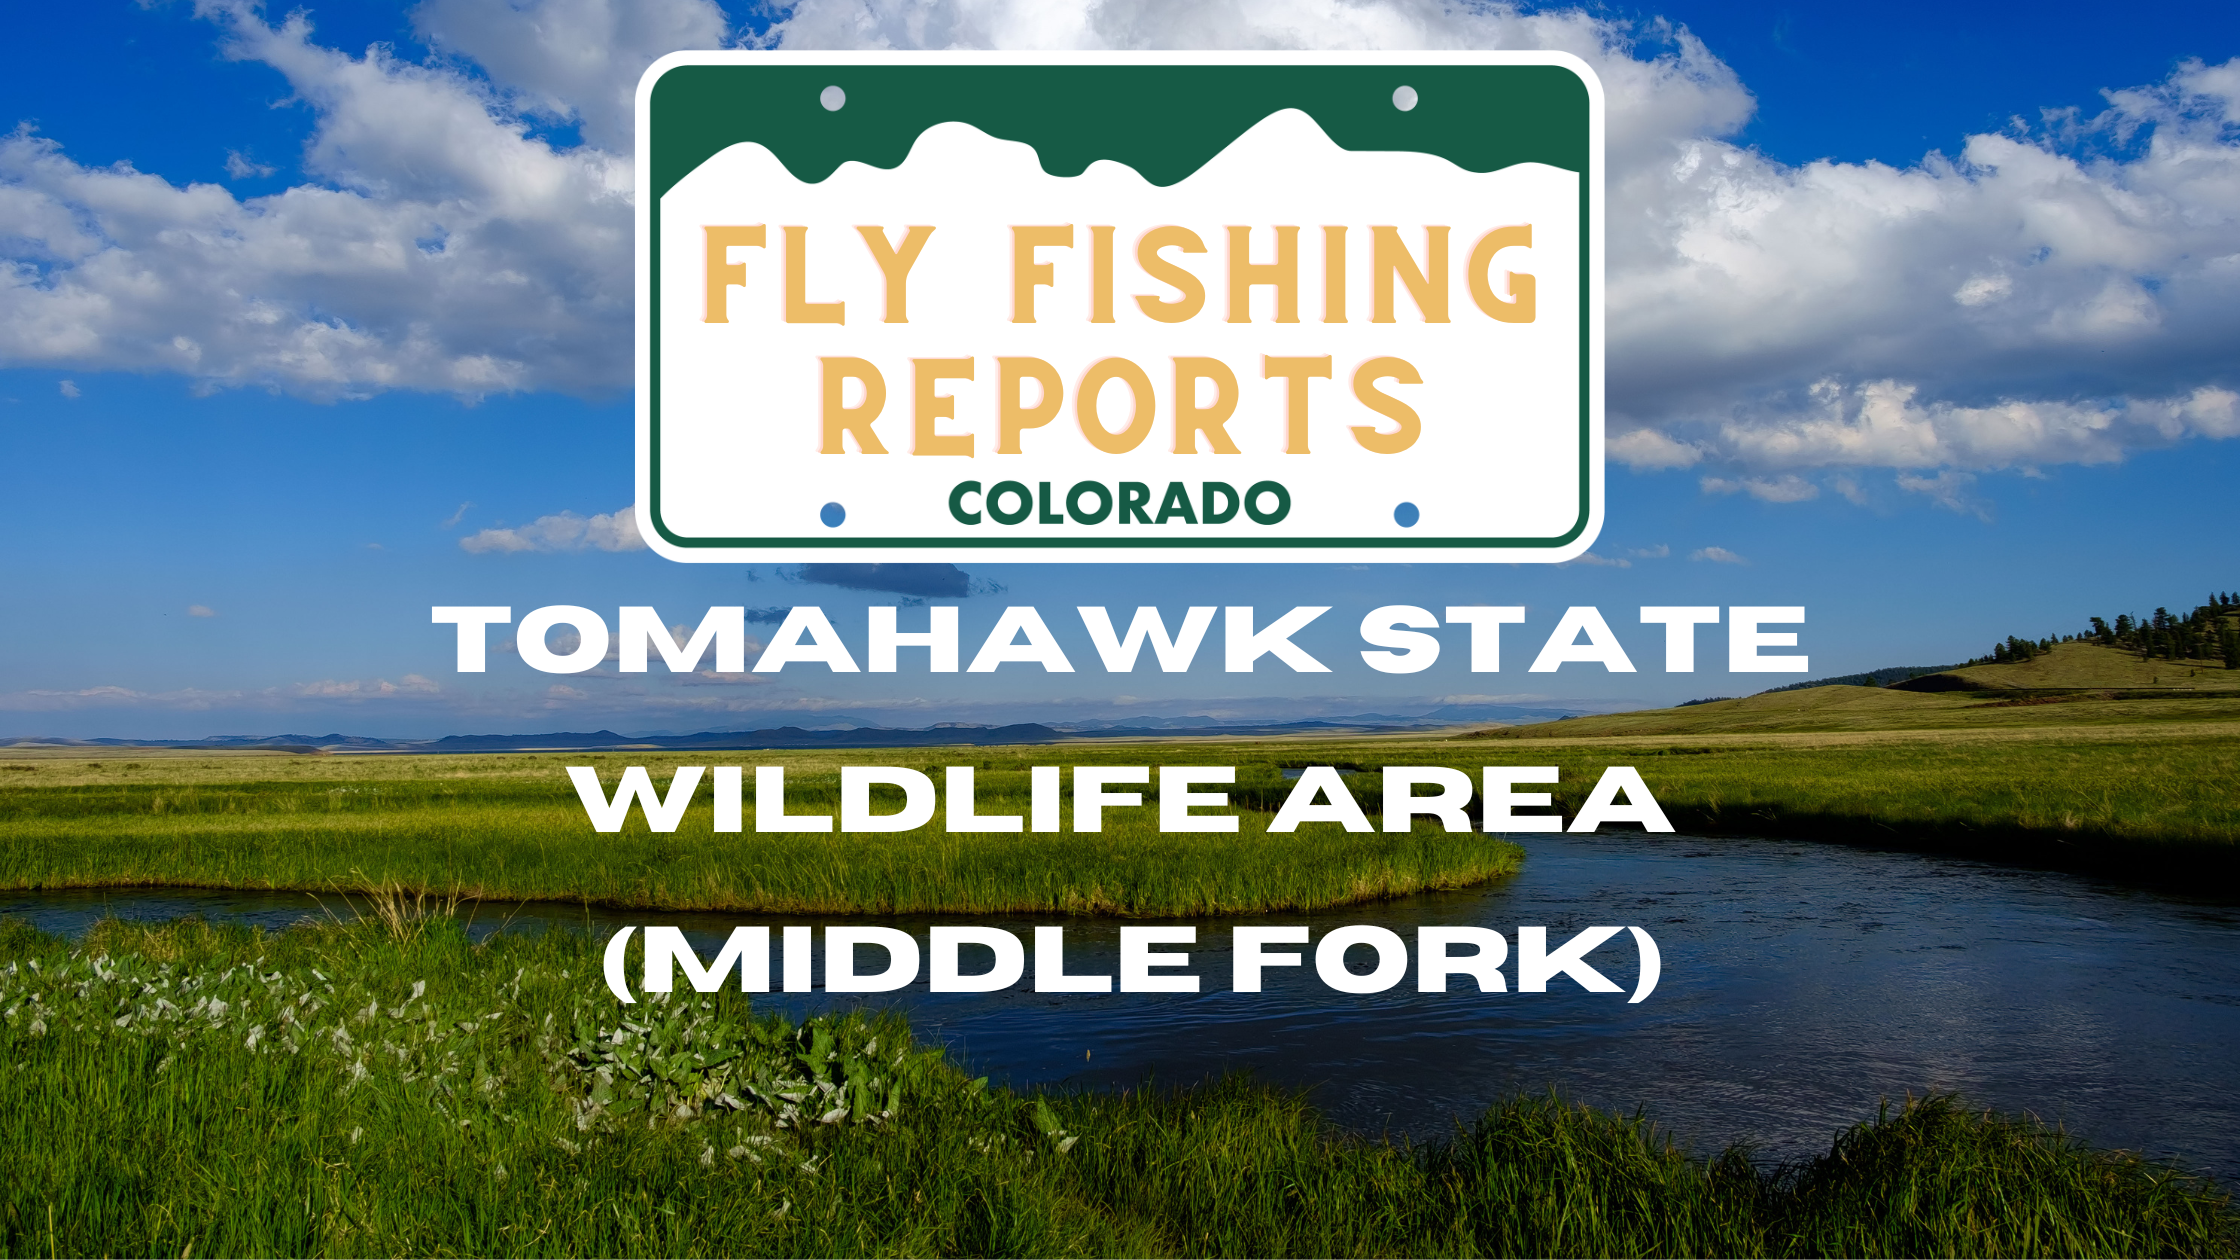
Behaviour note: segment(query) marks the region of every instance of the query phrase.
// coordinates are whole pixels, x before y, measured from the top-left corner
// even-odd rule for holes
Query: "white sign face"
[[[1561,54],[1020,59],[739,53],[665,57],[640,86],[639,521],[650,545],[671,559],[740,561],[1073,560],[1569,560],[1592,544],[1602,513],[1600,95],[1589,70]]]

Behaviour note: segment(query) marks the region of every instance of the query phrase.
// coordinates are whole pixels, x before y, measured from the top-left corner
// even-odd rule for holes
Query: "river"
[[[1050,995],[1019,988],[993,994],[933,994],[918,986],[868,1000],[907,1009],[921,1038],[943,1041],[972,1069],[1011,1083],[1097,1087],[1193,1081],[1232,1068],[1307,1088],[1333,1120],[1358,1130],[1432,1136],[1504,1094],[1557,1087],[1576,1100],[1648,1114],[1699,1150],[1751,1138],[1763,1159],[1805,1158],[1887,1098],[1950,1089],[1993,1109],[2032,1112],[2097,1144],[2143,1150],[2240,1183],[2240,907],[2064,873],[1809,842],[1615,835],[1533,837],[1520,875],[1480,890],[1254,920],[1199,919],[1192,969],[1205,978],[1206,994]],[[1647,1001],[1629,1006],[1636,964],[1623,934],[1589,958],[1626,992],[1594,995],[1559,977],[1545,994],[1479,994],[1459,976],[1446,995],[1417,993],[1411,978],[1379,995],[1346,996],[1321,985],[1311,966],[1269,969],[1264,993],[1228,993],[1227,929],[1239,922],[1386,925],[1410,940],[1417,924],[1492,926],[1514,942],[1518,925],[1546,925],[1552,947],[1589,924],[1640,925],[1663,953],[1663,979]],[[163,890],[0,894],[0,911],[70,934],[105,914],[154,919],[190,914],[280,926],[323,911],[303,894]],[[479,908],[476,930],[671,923],[707,948],[737,923],[779,920],[538,905]],[[1114,971],[1118,923],[1068,922],[1069,971]],[[797,1013],[831,1004],[822,993],[767,998]],[[1031,942],[1034,919],[982,918]],[[893,919],[922,938],[929,919]]]

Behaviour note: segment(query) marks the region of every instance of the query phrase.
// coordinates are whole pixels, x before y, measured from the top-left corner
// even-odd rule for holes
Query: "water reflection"
[[[2240,1182],[2240,911],[2057,873],[1817,844],[1725,839],[1549,836],[1533,839],[1522,875],[1494,887],[1265,922],[1387,925],[1411,940],[1417,924],[1472,924],[1514,935],[1518,924],[1546,924],[1555,943],[1588,924],[1640,924],[1656,937],[1665,959],[1662,984],[1645,1004],[1628,1006],[1635,966],[1621,936],[1592,960],[1628,992],[1596,996],[1558,978],[1547,994],[1414,993],[1412,978],[1382,995],[1349,996],[1326,989],[1307,966],[1268,969],[1262,994],[1229,993],[1228,921],[1201,919],[1193,968],[1213,991],[1198,995],[932,994],[919,987],[870,999],[907,1009],[923,1037],[947,1042],[975,1070],[1012,1082],[1092,1086],[1187,1081],[1232,1068],[1311,1088],[1333,1119],[1361,1130],[1432,1134],[1505,1093],[1555,1085],[1579,1100],[1648,1112],[1700,1145],[1754,1137],[1768,1157],[1808,1155],[1887,1096],[1952,1088],[1997,1109],[2034,1111],[2099,1143],[2145,1149]],[[273,926],[347,908],[334,897],[171,890],[0,895],[0,909],[57,931],[77,932],[104,913],[151,919],[193,913]],[[788,920],[617,912],[546,903],[479,909],[473,931],[674,922],[706,950],[738,923]],[[1069,970],[1116,971],[1117,923],[1068,922]],[[847,1000],[813,994],[771,997],[796,1013]],[[1035,919],[988,919],[1031,941]],[[891,920],[922,937],[929,919]]]

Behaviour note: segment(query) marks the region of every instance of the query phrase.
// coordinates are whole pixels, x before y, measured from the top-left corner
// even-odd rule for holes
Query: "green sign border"
[[[649,241],[648,520],[663,539],[680,548],[1400,549],[1559,548],[1579,538],[1592,518],[1590,346],[1592,257],[1601,244],[1591,236],[1591,99],[1587,85],[1568,66],[1541,64],[924,64],[805,63],[775,59],[765,64],[689,64],[670,67],[650,88],[645,159],[650,165]],[[694,538],[672,532],[660,514],[661,196],[705,161],[737,142],[760,142],[803,182],[820,182],[847,160],[893,170],[921,133],[940,122],[963,121],[995,137],[1032,145],[1046,173],[1070,178],[1100,158],[1123,162],[1161,188],[1186,178],[1252,126],[1285,107],[1301,109],[1345,150],[1426,152],[1478,173],[1537,161],[1579,174],[1579,517],[1568,531],[1552,538],[1307,538],[1195,537],[1035,538],[1031,536]],[[1390,94],[1402,80],[1430,107],[1398,111]],[[825,111],[818,95],[829,84],[847,92],[845,109]]]

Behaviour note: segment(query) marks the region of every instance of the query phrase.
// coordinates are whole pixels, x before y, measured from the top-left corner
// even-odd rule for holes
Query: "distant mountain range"
[[[684,734],[664,731],[628,735],[608,730],[511,735],[456,735],[430,740],[399,740],[331,733],[323,735],[215,736],[192,740],[45,737],[13,739],[3,746],[54,746],[233,749],[344,753],[449,753],[598,750],[733,750],[1006,745],[1189,736],[1262,736],[1315,733],[1392,733],[1459,725],[1537,723],[1582,715],[1579,710],[1509,705],[1445,705],[1417,715],[1367,714],[1278,722],[1223,721],[1207,716],[1155,716],[999,725],[946,722],[914,729],[888,727],[850,716],[823,717],[813,725]]]

